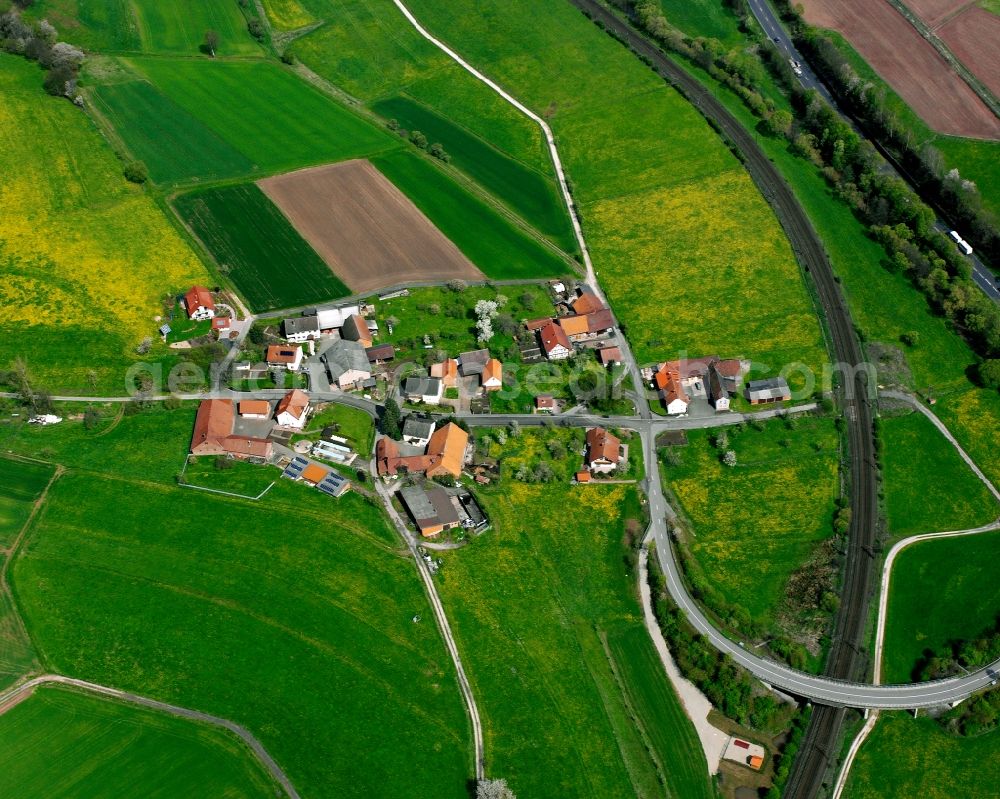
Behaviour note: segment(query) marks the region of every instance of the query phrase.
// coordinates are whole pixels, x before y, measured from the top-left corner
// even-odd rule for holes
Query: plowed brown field
[[[1000,96],[1000,17],[979,7],[971,7],[949,20],[936,31],[938,35],[965,66],[996,96]]]
[[[481,280],[485,277],[433,224],[418,208],[368,161],[355,160],[298,171],[264,179],[257,183],[338,277],[354,291],[360,293],[402,283],[445,281],[454,278]]]
[[[926,40],[885,0],[803,0],[806,20],[812,24],[841,32],[867,61],[932,128],[942,133],[981,138],[1000,139],[1000,121]]]

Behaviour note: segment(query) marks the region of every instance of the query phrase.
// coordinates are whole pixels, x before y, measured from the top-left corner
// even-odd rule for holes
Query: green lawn
[[[939,650],[950,640],[976,636],[993,625],[1000,611],[1000,586],[996,579],[996,564],[1000,558],[1000,531],[971,536],[919,542],[904,550],[897,558],[892,572],[883,662],[883,681],[888,682],[909,682],[915,664],[925,649]]]
[[[252,162],[263,173],[279,172],[304,166],[364,156],[403,146],[398,140],[330,99],[292,73],[269,61],[218,61],[198,59],[134,58],[127,63],[147,76],[159,91],[205,125]]]
[[[47,484],[53,472],[49,465],[0,456],[0,550],[9,547],[14,538],[21,529],[30,514],[32,506]]]
[[[258,504],[146,481],[144,472],[121,477],[72,471],[57,483],[12,573],[15,597],[45,668],[229,717],[254,731],[304,795],[465,796],[465,781],[471,768],[467,723],[450,662],[411,562],[402,554],[380,511],[355,492],[336,500],[284,480]],[[415,614],[429,621],[413,624]]]
[[[0,794],[28,799],[50,799],[57,796],[109,796],[144,799],[200,795],[232,798],[273,797],[280,791],[246,745],[227,732],[145,709],[47,685],[36,690],[32,696],[0,716]]]
[[[563,481],[545,486],[514,482],[505,463],[503,483],[480,492],[494,528],[462,550],[444,553],[439,587],[485,724],[487,773],[505,777],[519,796],[599,797],[658,796],[709,797],[713,795],[700,747],[647,636],[634,594],[636,576],[625,567],[622,533],[625,519],[642,519],[634,489],[625,485],[574,487]],[[544,432],[523,430],[512,452],[544,447]]]
[[[256,497],[280,477],[280,472],[273,468],[244,462],[225,459],[218,460],[210,455],[203,457],[191,457],[184,472],[185,484],[238,494],[248,497]]]
[[[916,719],[903,712],[889,714],[884,711],[875,728],[861,749],[855,761],[844,794],[845,799],[959,799],[992,799],[1000,782],[1000,732],[995,731],[977,738],[960,738],[944,732],[936,721],[926,716]]]
[[[511,221],[490,205],[457,183],[427,160],[411,152],[399,151],[371,158],[372,163],[394,184],[477,266],[489,277],[498,279],[541,278],[565,275],[570,268],[565,259]]]
[[[406,96],[396,96],[373,104],[372,109],[388,119],[396,119],[401,127],[410,131],[418,130],[425,134],[431,143],[440,142],[451,157],[451,163],[465,172],[563,249],[574,253],[577,248],[568,213],[556,186],[549,175],[541,173],[497,149],[483,139],[438,113]]]
[[[838,489],[838,437],[831,419],[804,418],[791,430],[780,420],[769,421],[763,430],[727,428],[728,448],[736,453],[738,465],[729,468],[721,463],[721,451],[712,446],[706,431],[688,431],[688,445],[678,449],[683,462],[666,470],[667,485],[680,502],[681,509],[693,526],[686,545],[695,561],[692,579],[709,586],[730,605],[744,609],[758,622],[766,626],[774,621],[775,614],[783,608],[789,576],[806,562],[816,545],[832,535],[831,521]]]
[[[659,0],[664,13],[670,23],[691,37],[709,37],[714,38],[730,46],[742,46],[745,40],[739,30],[739,21],[727,5],[717,0]]]
[[[373,419],[368,413],[358,408],[336,403],[328,403],[325,408],[317,412],[310,418],[304,434],[320,434],[324,428],[331,425],[337,426],[336,435],[348,439],[352,448],[363,458],[367,458],[372,450],[375,432]]]
[[[261,48],[249,35],[245,18],[235,0],[172,0],[168,3],[157,0],[129,0],[135,13],[142,49],[151,52],[183,53],[194,56],[201,51],[206,31],[213,30],[220,36],[216,52],[216,56],[261,54]]]
[[[1000,507],[984,485],[968,467],[951,444],[922,414],[916,413],[888,418],[883,420],[885,502],[891,533],[896,536],[969,528],[985,524],[1000,515]]]
[[[0,369],[7,368],[18,356],[25,359],[40,388],[55,393],[124,393],[126,368],[138,360],[177,360],[155,336],[163,296],[209,280],[202,263],[148,194],[123,180],[120,163],[88,117],[69,103],[45,95],[38,66],[21,58],[4,54],[0,56],[0,128],[12,132],[0,140],[0,170],[5,184],[0,196],[0,218],[4,219],[0,247]],[[134,350],[147,335],[155,338],[150,354],[142,358]],[[119,301],[108,305],[108,286],[117,286]]]
[[[249,159],[226,142],[207,126],[145,81],[130,81],[96,87],[93,95],[96,107],[112,124],[124,141],[134,157],[145,162],[154,183],[176,182],[196,178],[220,178],[249,173],[254,166]]]
[[[461,292],[454,292],[445,288],[433,287],[411,289],[408,296],[378,302],[376,307],[379,317],[397,319],[392,336],[383,331],[387,341],[396,347],[396,364],[409,360],[420,361],[428,357],[436,357],[433,350],[423,349],[423,336],[429,333],[434,348],[447,352],[450,357],[457,357],[461,352],[481,348],[476,338],[474,305],[481,299],[494,300],[499,295],[507,296],[508,301],[500,313],[508,314],[516,321],[556,314],[548,288],[531,284],[495,287],[470,286]],[[494,336],[487,345],[498,358],[514,340],[494,327]],[[526,304],[525,295],[532,297]]]
[[[255,184],[239,184],[195,191],[177,196],[173,202],[178,214],[204,244],[222,270],[234,283],[252,309],[257,312],[324,302],[348,295],[350,291],[295,229],[281,212]]]

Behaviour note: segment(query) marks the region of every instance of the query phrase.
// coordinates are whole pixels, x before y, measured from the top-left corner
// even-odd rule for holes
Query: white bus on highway
[[[953,230],[949,233],[950,236],[955,242],[958,248],[967,256],[971,256],[973,252],[973,248],[960,236],[957,231]]]

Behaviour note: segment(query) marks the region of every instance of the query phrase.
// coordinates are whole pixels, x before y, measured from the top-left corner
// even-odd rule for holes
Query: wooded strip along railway
[[[865,360],[844,298],[834,277],[832,266],[822,242],[786,182],[751,135],[704,86],[664,55],[658,48],[594,0],[570,0],[625,41],[638,54],[649,59],[658,73],[676,87],[739,152],[749,173],[777,215],[804,270],[810,275],[825,318],[836,361],[849,367],[850,381],[839,390],[847,425],[850,460],[850,505],[852,513],[841,600],[825,672],[829,677],[858,681],[866,668],[863,639],[870,604],[877,517],[877,476],[874,458],[873,419],[866,374],[860,367]],[[797,799],[816,795],[837,744],[845,710],[817,705],[784,794]]]

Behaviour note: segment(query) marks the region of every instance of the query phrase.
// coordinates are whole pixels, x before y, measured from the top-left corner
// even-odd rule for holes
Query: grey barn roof
[[[411,377],[407,378],[404,384],[404,393],[408,395],[435,395],[439,393],[441,389],[441,382],[440,378],[423,376],[425,377]]]
[[[403,437],[429,438],[433,432],[435,427],[435,420],[428,419],[424,419],[411,415],[406,417],[402,430]]]
[[[787,396],[790,392],[787,382],[783,377],[776,377],[759,380],[751,381],[747,384],[747,393],[749,397],[761,399],[772,399]]]
[[[436,521],[442,524],[459,524],[459,518],[458,513],[444,489],[435,484],[429,483],[422,487],[414,485],[402,488],[399,492],[403,501],[415,519]]]
[[[370,365],[364,347],[358,342],[341,339],[337,341],[322,354],[321,360],[326,364],[332,379],[337,379],[347,371],[354,370],[370,374]]]
[[[304,333],[319,333],[318,319],[314,316],[303,316],[305,317],[284,318],[283,325],[284,332],[286,337],[293,335]]]

